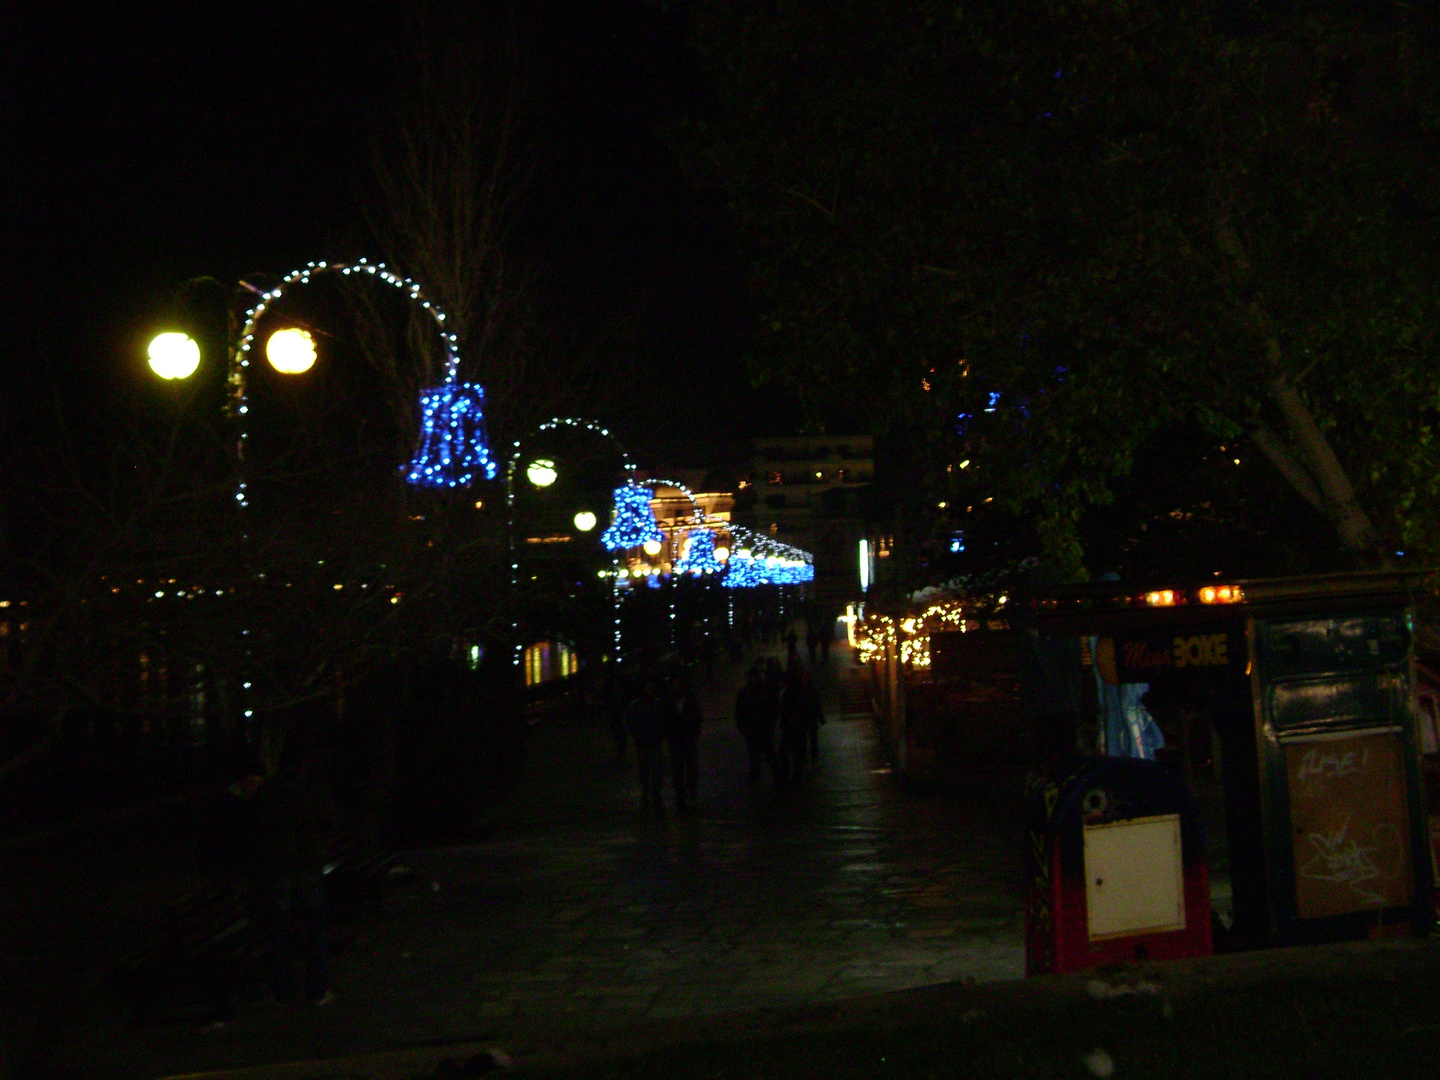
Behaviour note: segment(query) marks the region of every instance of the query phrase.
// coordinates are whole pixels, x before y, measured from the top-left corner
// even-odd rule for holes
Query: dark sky
[[[181,282],[204,273],[229,281],[258,270],[280,275],[311,259],[361,255],[339,238],[359,236],[369,139],[395,87],[405,42],[406,9],[390,3],[282,3],[8,5],[0,26],[4,167],[0,209],[5,239],[4,362],[10,368],[45,358],[64,380],[93,381],[115,371],[140,372],[148,333]],[[655,387],[682,409],[711,378],[720,378],[722,407],[746,424],[744,379],[733,368],[746,323],[740,270],[729,251],[723,216],[713,199],[691,192],[654,132],[659,124],[704,100],[695,62],[684,47],[682,28],[639,2],[522,3],[532,70],[534,133],[546,156],[531,193],[528,230],[543,258],[549,303],[572,320],[571,330],[636,351],[656,372]]]

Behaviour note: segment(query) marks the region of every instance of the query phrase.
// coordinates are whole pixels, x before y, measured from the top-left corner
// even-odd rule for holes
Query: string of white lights
[[[437,303],[427,297],[418,282],[393,272],[383,264],[360,258],[353,263],[316,261],[286,274],[276,286],[259,294],[259,300],[248,310],[238,339],[231,352],[229,378],[231,412],[238,420],[239,460],[245,461],[244,449],[249,437],[245,418],[250,410],[246,375],[251,363],[251,351],[255,343],[258,324],[292,285],[308,285],[315,277],[327,274],[346,276],[362,274],[398,289],[433,318],[445,349],[445,387],[455,387],[459,363],[457,335],[446,328],[447,316]],[[237,483],[236,501],[243,508],[249,505],[248,486],[242,474]],[[473,455],[487,475],[493,477],[494,467],[488,460],[488,452]],[[433,423],[445,402],[434,401],[425,417]],[[478,403],[450,409],[448,413],[471,414],[478,411]],[[429,477],[417,480],[412,467],[412,482],[429,483]],[[447,477],[443,482],[456,487],[459,480]],[[468,419],[473,429],[478,420],[472,414]],[[467,431],[467,440],[476,436]],[[463,482],[468,483],[471,477],[467,475]]]

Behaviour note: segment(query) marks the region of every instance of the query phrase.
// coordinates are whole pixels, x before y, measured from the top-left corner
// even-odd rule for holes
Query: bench
[[[265,941],[255,925],[246,881],[218,879],[191,893],[166,913],[159,928],[115,963],[109,971],[109,985],[129,997],[134,1021],[139,1024],[224,1022],[233,1014],[237,994],[260,991],[264,984]],[[325,866],[328,921],[352,919],[379,903],[381,888],[398,860],[398,853],[368,844],[353,834],[343,834],[330,843]]]

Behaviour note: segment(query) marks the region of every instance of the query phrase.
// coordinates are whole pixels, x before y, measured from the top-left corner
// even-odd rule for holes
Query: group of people
[[[699,782],[699,738],[704,721],[700,703],[684,676],[649,668],[633,683],[631,693],[611,714],[618,755],[623,760],[626,744],[633,746],[643,808],[658,811],[664,808],[665,764],[668,757],[675,812],[684,815],[697,810]],[[758,787],[767,768],[776,789],[797,788],[818,759],[819,729],[825,722],[822,698],[807,667],[794,658],[785,668],[776,658],[764,658],[750,667],[735,702],[735,721],[747,748],[749,786]]]
[[[762,763],[768,767],[776,788],[795,788],[802,782],[806,769],[818,760],[818,729],[825,721],[822,701],[809,670],[794,660],[783,671],[777,659],[770,658],[750,666],[744,685],[737,694],[735,709],[736,724],[747,746],[749,783],[753,788],[761,783]]]
[[[637,693],[623,710],[623,729],[634,747],[641,789],[642,806],[659,811],[663,805],[664,765],[665,749],[669,754],[676,812],[683,814],[695,811],[698,797],[698,740],[703,723],[702,709],[694,693],[682,677],[648,673],[640,681]]]

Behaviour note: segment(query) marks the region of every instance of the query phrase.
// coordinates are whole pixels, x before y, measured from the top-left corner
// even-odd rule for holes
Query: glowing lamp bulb
[[[169,380],[187,378],[197,370],[200,356],[198,344],[186,334],[178,332],[166,332],[156,336],[148,346],[148,363],[157,376]]]
[[[722,545],[714,548],[714,558],[719,562],[724,562],[728,560],[730,553],[727,547]]]
[[[1243,589],[1239,586],[1221,585],[1219,586],[1208,586],[1199,590],[1198,597],[1203,604],[1228,604],[1244,602]]]
[[[317,354],[313,337],[308,331],[298,328],[284,328],[271,335],[266,344],[266,357],[275,370],[283,374],[300,374],[306,372],[314,365]]]
[[[651,539],[644,542],[642,548],[645,553],[652,556],[659,554],[663,546],[660,541]]]
[[[529,464],[526,471],[527,479],[536,487],[543,488],[552,485],[558,477],[554,462],[547,459],[538,459]]]
[[[577,529],[582,532],[589,532],[594,529],[597,523],[597,517],[593,512],[587,511],[579,511],[574,518],[574,524]]]

